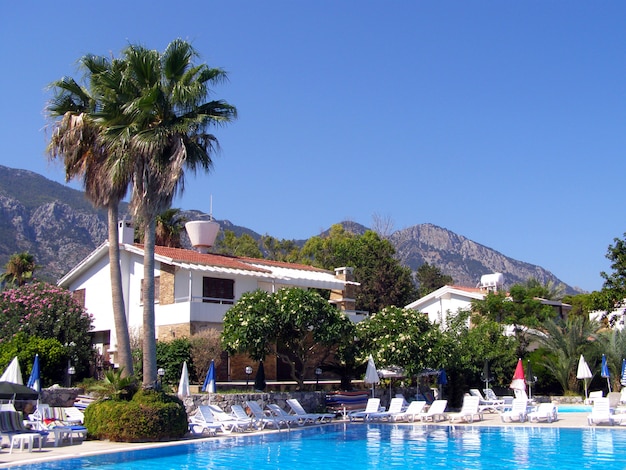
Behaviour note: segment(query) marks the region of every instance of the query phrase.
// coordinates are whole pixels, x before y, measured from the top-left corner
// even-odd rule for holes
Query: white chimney
[[[122,220],[118,222],[118,233],[119,243],[124,244],[134,244],[134,224],[129,220]]]
[[[202,253],[208,253],[210,247],[214,245],[220,226],[217,222],[211,220],[207,221],[191,221],[186,223],[185,227],[191,242],[192,246]]]

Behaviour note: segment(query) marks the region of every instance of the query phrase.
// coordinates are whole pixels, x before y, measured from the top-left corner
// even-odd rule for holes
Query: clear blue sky
[[[263,1],[99,1],[11,2],[0,0],[1,165],[32,170],[62,183],[63,171],[45,160],[46,122],[43,110],[49,96],[45,85],[65,75],[79,76],[75,61],[84,54],[116,55],[130,42],[161,50],[175,37],[189,39],[200,53],[202,62],[228,70],[230,82],[217,88],[214,95],[237,106],[240,118],[227,128],[214,130],[222,146],[212,174],[188,177],[185,195],[174,206],[208,212],[212,194],[214,216],[278,238],[305,239],[346,218],[371,227],[374,215],[393,220],[396,230],[424,222],[441,226],[516,259],[543,266],[566,283],[591,291],[602,287],[601,271],[610,269],[605,256],[609,244],[626,232],[624,209],[626,79],[626,1],[373,1],[369,0]]]

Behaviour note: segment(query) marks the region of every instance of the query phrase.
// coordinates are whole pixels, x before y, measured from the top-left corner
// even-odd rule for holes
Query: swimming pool
[[[19,469],[59,469],[66,470],[82,468],[97,470],[129,468],[133,470],[178,469],[249,469],[260,470],[324,468],[334,470],[393,468],[415,469],[430,468],[465,469],[565,469],[593,468],[597,465],[608,465],[612,468],[624,468],[626,464],[626,433],[609,429],[563,429],[548,427],[504,427],[440,426],[346,423],[264,435],[236,436],[196,443],[23,466]]]
[[[571,412],[587,412],[587,413],[591,412],[592,408],[591,406],[587,405],[575,405],[559,404],[557,409],[559,413],[564,412],[566,413]]]

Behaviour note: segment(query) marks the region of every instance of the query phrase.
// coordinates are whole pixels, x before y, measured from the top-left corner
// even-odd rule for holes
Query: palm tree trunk
[[[120,260],[119,239],[118,216],[118,202],[109,202],[108,209],[108,231],[109,247],[110,275],[112,299],[112,305],[115,325],[117,356],[117,362],[120,367],[122,377],[134,375],[129,333],[123,294]]]
[[[155,263],[154,259],[155,247],[155,218],[151,217],[146,220],[144,236],[144,270],[143,295],[143,388],[152,388],[156,385],[157,375],[156,359],[155,318],[155,310],[154,269]]]

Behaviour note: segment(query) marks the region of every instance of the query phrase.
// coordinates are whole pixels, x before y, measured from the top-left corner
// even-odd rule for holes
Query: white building
[[[354,289],[358,284],[352,281],[352,268],[338,268],[335,273],[309,266],[258,259],[203,253],[197,251],[157,246],[155,250],[155,322],[157,339],[162,340],[191,335],[203,329],[210,327],[221,329],[225,312],[245,293],[259,289],[272,292],[284,287],[318,288],[331,290],[331,301],[356,322],[359,318],[354,310]],[[72,291],[93,317],[93,334],[95,346],[105,359],[114,362],[117,345],[112,308],[108,248],[108,242],[105,242],[63,277],[58,284]],[[133,228],[128,222],[120,222],[120,251],[123,293],[129,331],[137,331],[141,328],[143,311],[142,296],[143,268],[143,246],[133,244]]]

